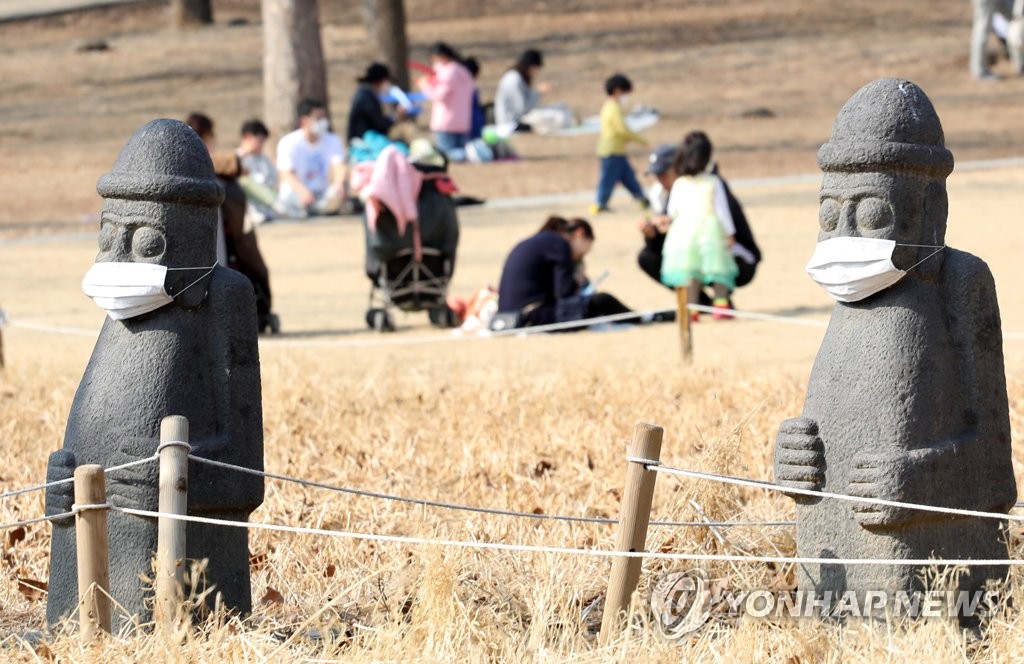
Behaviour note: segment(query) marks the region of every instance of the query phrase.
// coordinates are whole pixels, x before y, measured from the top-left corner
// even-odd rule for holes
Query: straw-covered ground
[[[285,335],[260,341],[267,468],[278,473],[390,494],[548,514],[617,516],[625,477],[627,443],[638,420],[665,426],[662,459],[675,466],[771,480],[771,447],[780,421],[798,414],[822,328],[763,322],[700,322],[695,329],[696,362],[682,366],[673,325],[536,338],[439,342],[422,317],[399,318],[400,330],[381,346],[362,324],[368,284],[362,274],[362,231],[353,218],[261,226],[259,233]],[[43,628],[45,595],[37,586],[47,578],[48,524],[1,532],[0,640],[3,660],[118,661],[609,661],[902,661],[925,654],[935,662],[1024,660],[1024,575],[1014,570],[1001,607],[978,640],[944,621],[839,626],[739,618],[717,608],[708,626],[673,643],[649,625],[649,590],[663,572],[697,568],[686,562],[645,562],[633,630],[606,647],[595,641],[611,561],[596,557],[412,545],[257,531],[250,533],[255,614],[246,621],[217,615],[172,646],[152,635],[113,639],[88,650],[67,636],[33,647],[20,636]],[[1022,79],[975,85],[965,76],[969,3],[772,2],[612,3],[410,2],[416,49],[443,37],[482,57],[486,90],[524,45],[540,45],[548,55],[546,75],[581,114],[597,110],[600,79],[621,67],[638,82],[637,100],[661,107],[665,119],[651,131],[652,142],[669,141],[698,126],[710,131],[727,177],[806,174],[841,102],[870,77],[899,74],[915,79],[933,96],[958,160],[1018,155]],[[159,12],[151,6],[0,26],[0,204],[0,305],[17,321],[98,330],[103,314],[80,292],[79,281],[95,257],[96,182],[135,127],[154,116],[179,117],[196,107],[215,115],[224,144],[243,118],[258,113],[260,45],[255,3],[220,2],[219,25],[183,36],[159,32]],[[367,533],[580,548],[612,548],[613,526],[569,524],[425,508],[268,481],[266,500],[252,521]],[[48,453],[60,447],[69,408],[94,339],[11,326],[2,330],[6,368],[0,371],[0,491],[42,482]],[[949,244],[985,258],[995,274],[1006,338],[1005,349],[1016,477],[1024,481],[1024,296],[1018,275],[1024,243],[1015,223],[1024,204],[1024,169],[959,171],[950,178]],[[798,181],[737,188],[766,256],[754,283],[736,294],[739,308],[825,321],[831,301],[801,272],[817,233],[817,183]],[[591,186],[596,169],[590,139],[558,140],[527,136],[518,145],[530,160],[455,170],[466,192],[495,197],[574,191]],[[476,208],[461,211],[462,239],[453,292],[463,296],[496,281],[504,254],[551,212],[579,215],[584,202],[545,208]],[[776,494],[660,475],[654,497],[655,518],[763,521],[792,519],[792,502]],[[634,216],[619,202],[617,212],[596,219],[597,243],[587,263],[592,274],[611,269],[605,287],[636,308],[670,307],[674,299],[636,270]],[[647,538],[650,551],[794,555],[792,528],[657,528]],[[354,11],[330,5],[324,27],[335,119],[371,51]],[[703,564],[719,588],[737,591],[791,588],[793,570],[761,562]],[[39,516],[44,502],[38,493],[0,501],[1,523]],[[75,47],[92,38],[107,38],[111,51],[79,53]],[[1010,557],[1024,558],[1021,528],[1011,528]],[[242,17],[251,24],[229,28],[227,19]]]
[[[359,228],[349,219],[261,228],[286,335],[261,342],[267,469],[290,475],[392,494],[552,514],[617,516],[623,486],[626,447],[636,421],[657,422],[666,428],[662,459],[676,466],[770,480],[772,442],[780,420],[800,412],[803,388],[822,330],[767,322],[700,322],[695,331],[696,363],[687,369],[679,361],[676,329],[671,324],[617,332],[412,345],[435,336],[422,317],[399,318],[403,329],[387,339],[402,345],[359,346],[376,338],[360,330],[366,285],[359,273]],[[283,659],[407,660],[607,660],[641,656],[652,661],[896,661],[927,650],[936,661],[1012,661],[1022,656],[1024,579],[1014,571],[1006,613],[994,617],[982,641],[968,639],[940,619],[909,626],[800,626],[768,620],[734,619],[719,609],[709,625],[677,644],[645,625],[650,587],[663,571],[692,569],[693,563],[647,561],[637,599],[639,628],[605,649],[594,638],[611,563],[602,558],[352,541],[321,536],[252,532],[254,615],[247,623],[210,624],[170,651],[155,636],[116,640],[86,654],[74,638],[62,638],[39,651],[74,661],[186,657],[200,661]],[[573,525],[414,507],[268,481],[266,502],[253,521],[370,533],[584,548],[611,548],[614,528],[603,525]],[[12,327],[5,330],[6,367],[0,397],[3,489],[34,484],[44,478],[46,454],[59,447],[69,407],[93,340]],[[799,268],[813,245],[816,207],[815,184],[740,189],[768,259],[754,284],[736,298],[741,307],[823,321],[829,301]],[[6,294],[4,305],[14,319],[97,329],[103,314],[78,291],[78,281],[93,257],[94,239],[74,236],[2,247],[0,280],[21,285]],[[1024,170],[1001,170],[953,175],[949,242],[985,257],[995,272],[1006,331],[1024,331],[1024,295],[1013,275],[1021,240],[1002,236],[1008,211],[1023,203]],[[657,481],[653,514],[673,521],[706,518],[762,521],[792,518],[792,503],[782,496],[661,475]],[[18,590],[18,579],[46,580],[49,526],[26,527],[23,540],[7,535],[0,612],[7,656],[28,661],[35,656],[13,636],[42,626],[43,602],[39,594]],[[494,279],[505,240],[529,234],[546,210],[472,210],[462,213],[464,247],[454,290],[463,294]],[[636,239],[629,214],[615,214],[600,220],[590,270],[612,269],[606,287],[639,308],[671,306],[671,298],[632,267]],[[783,527],[711,529],[660,527],[650,531],[649,550],[794,555],[793,530]],[[759,562],[703,565],[722,588],[740,591],[789,588],[792,570]],[[1024,478],[1024,340],[1005,341],[1016,475]],[[0,522],[40,515],[43,497],[35,493],[0,504]],[[1014,528],[1010,556],[1022,557],[1021,530]]]

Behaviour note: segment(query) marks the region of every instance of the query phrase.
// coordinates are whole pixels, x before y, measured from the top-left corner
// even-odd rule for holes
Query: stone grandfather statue
[[[999,312],[993,278],[986,264],[975,256],[945,246],[947,203],[945,179],[954,167],[937,114],[923,90],[906,80],[882,79],[864,86],[839,111],[829,141],[820,148],[818,162],[824,174],[821,186],[818,245],[806,270],[837,301],[811,374],[802,416],[782,422],[775,449],[775,481],[783,486],[930,505],[1007,513],[1017,498],[1011,463],[1010,430]],[[900,559],[954,558],[1005,559],[1004,522],[792,494],[797,504],[799,557],[893,559],[890,565],[800,565],[797,586],[820,593],[920,590],[920,569],[898,563]],[[1005,566],[972,567],[959,579],[959,590],[979,590],[988,579],[1006,578]]]
[[[47,481],[72,477],[76,465],[99,464],[108,467],[153,455],[158,450],[160,419],[171,414],[188,418],[194,455],[263,470],[262,413],[255,302],[253,287],[242,274],[216,265],[217,209],[224,195],[202,141],[186,124],[172,120],[153,120],[138,130],[121,152],[112,171],[98,180],[98,193],[104,198],[96,262],[83,280],[83,290],[108,313],[71,408],[62,449],[50,455]],[[157,537],[157,520],[111,512],[109,516],[110,581],[112,598],[143,623],[151,619],[152,607],[142,575],[151,577]],[[207,601],[220,592],[224,606],[246,612],[252,610],[246,529],[187,524],[187,557],[209,560],[205,583],[216,588]],[[242,521],[263,501],[263,478],[189,461],[188,514]],[[78,599],[74,519],[64,519],[53,524],[47,620],[52,625],[75,614]],[[115,505],[156,511],[158,504],[158,463],[153,462],[108,475],[108,501]],[[47,490],[46,514],[60,514],[72,508],[72,486],[67,483]],[[114,630],[132,621],[114,606]]]

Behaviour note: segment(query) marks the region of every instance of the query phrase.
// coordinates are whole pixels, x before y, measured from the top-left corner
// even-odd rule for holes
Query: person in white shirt
[[[309,214],[336,214],[344,196],[347,173],[344,149],[341,139],[330,130],[325,105],[317,100],[307,99],[298,105],[299,128],[283,137],[277,145],[277,168],[280,185],[278,197],[273,207],[278,214],[293,217],[303,217]]]

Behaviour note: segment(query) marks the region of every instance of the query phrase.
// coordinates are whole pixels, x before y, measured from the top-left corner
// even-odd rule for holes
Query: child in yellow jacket
[[[605,82],[605,88],[608,98],[601,109],[600,120],[600,136],[598,144],[597,153],[600,158],[600,177],[597,187],[596,201],[591,208],[591,213],[595,214],[608,209],[607,205],[616,184],[622,183],[645,210],[649,205],[642,188],[626,155],[626,147],[631,141],[646,145],[647,141],[627,127],[623,110],[632,89],[632,82],[623,74],[615,74]]]

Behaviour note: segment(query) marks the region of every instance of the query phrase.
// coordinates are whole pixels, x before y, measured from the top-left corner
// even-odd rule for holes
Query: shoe
[[[588,208],[590,215],[595,215],[599,214],[603,212],[608,212],[609,210],[608,206],[603,206],[596,203],[592,203]]]
[[[699,322],[700,318],[701,312],[697,311],[691,311],[690,314],[690,322],[693,323]]]
[[[636,200],[638,204],[641,211],[646,211],[650,209],[651,205],[647,198],[638,198]]]
[[[713,305],[714,312],[713,315],[714,319],[719,320],[730,320],[734,319],[734,316],[728,312],[734,308],[728,298],[715,298]]]

